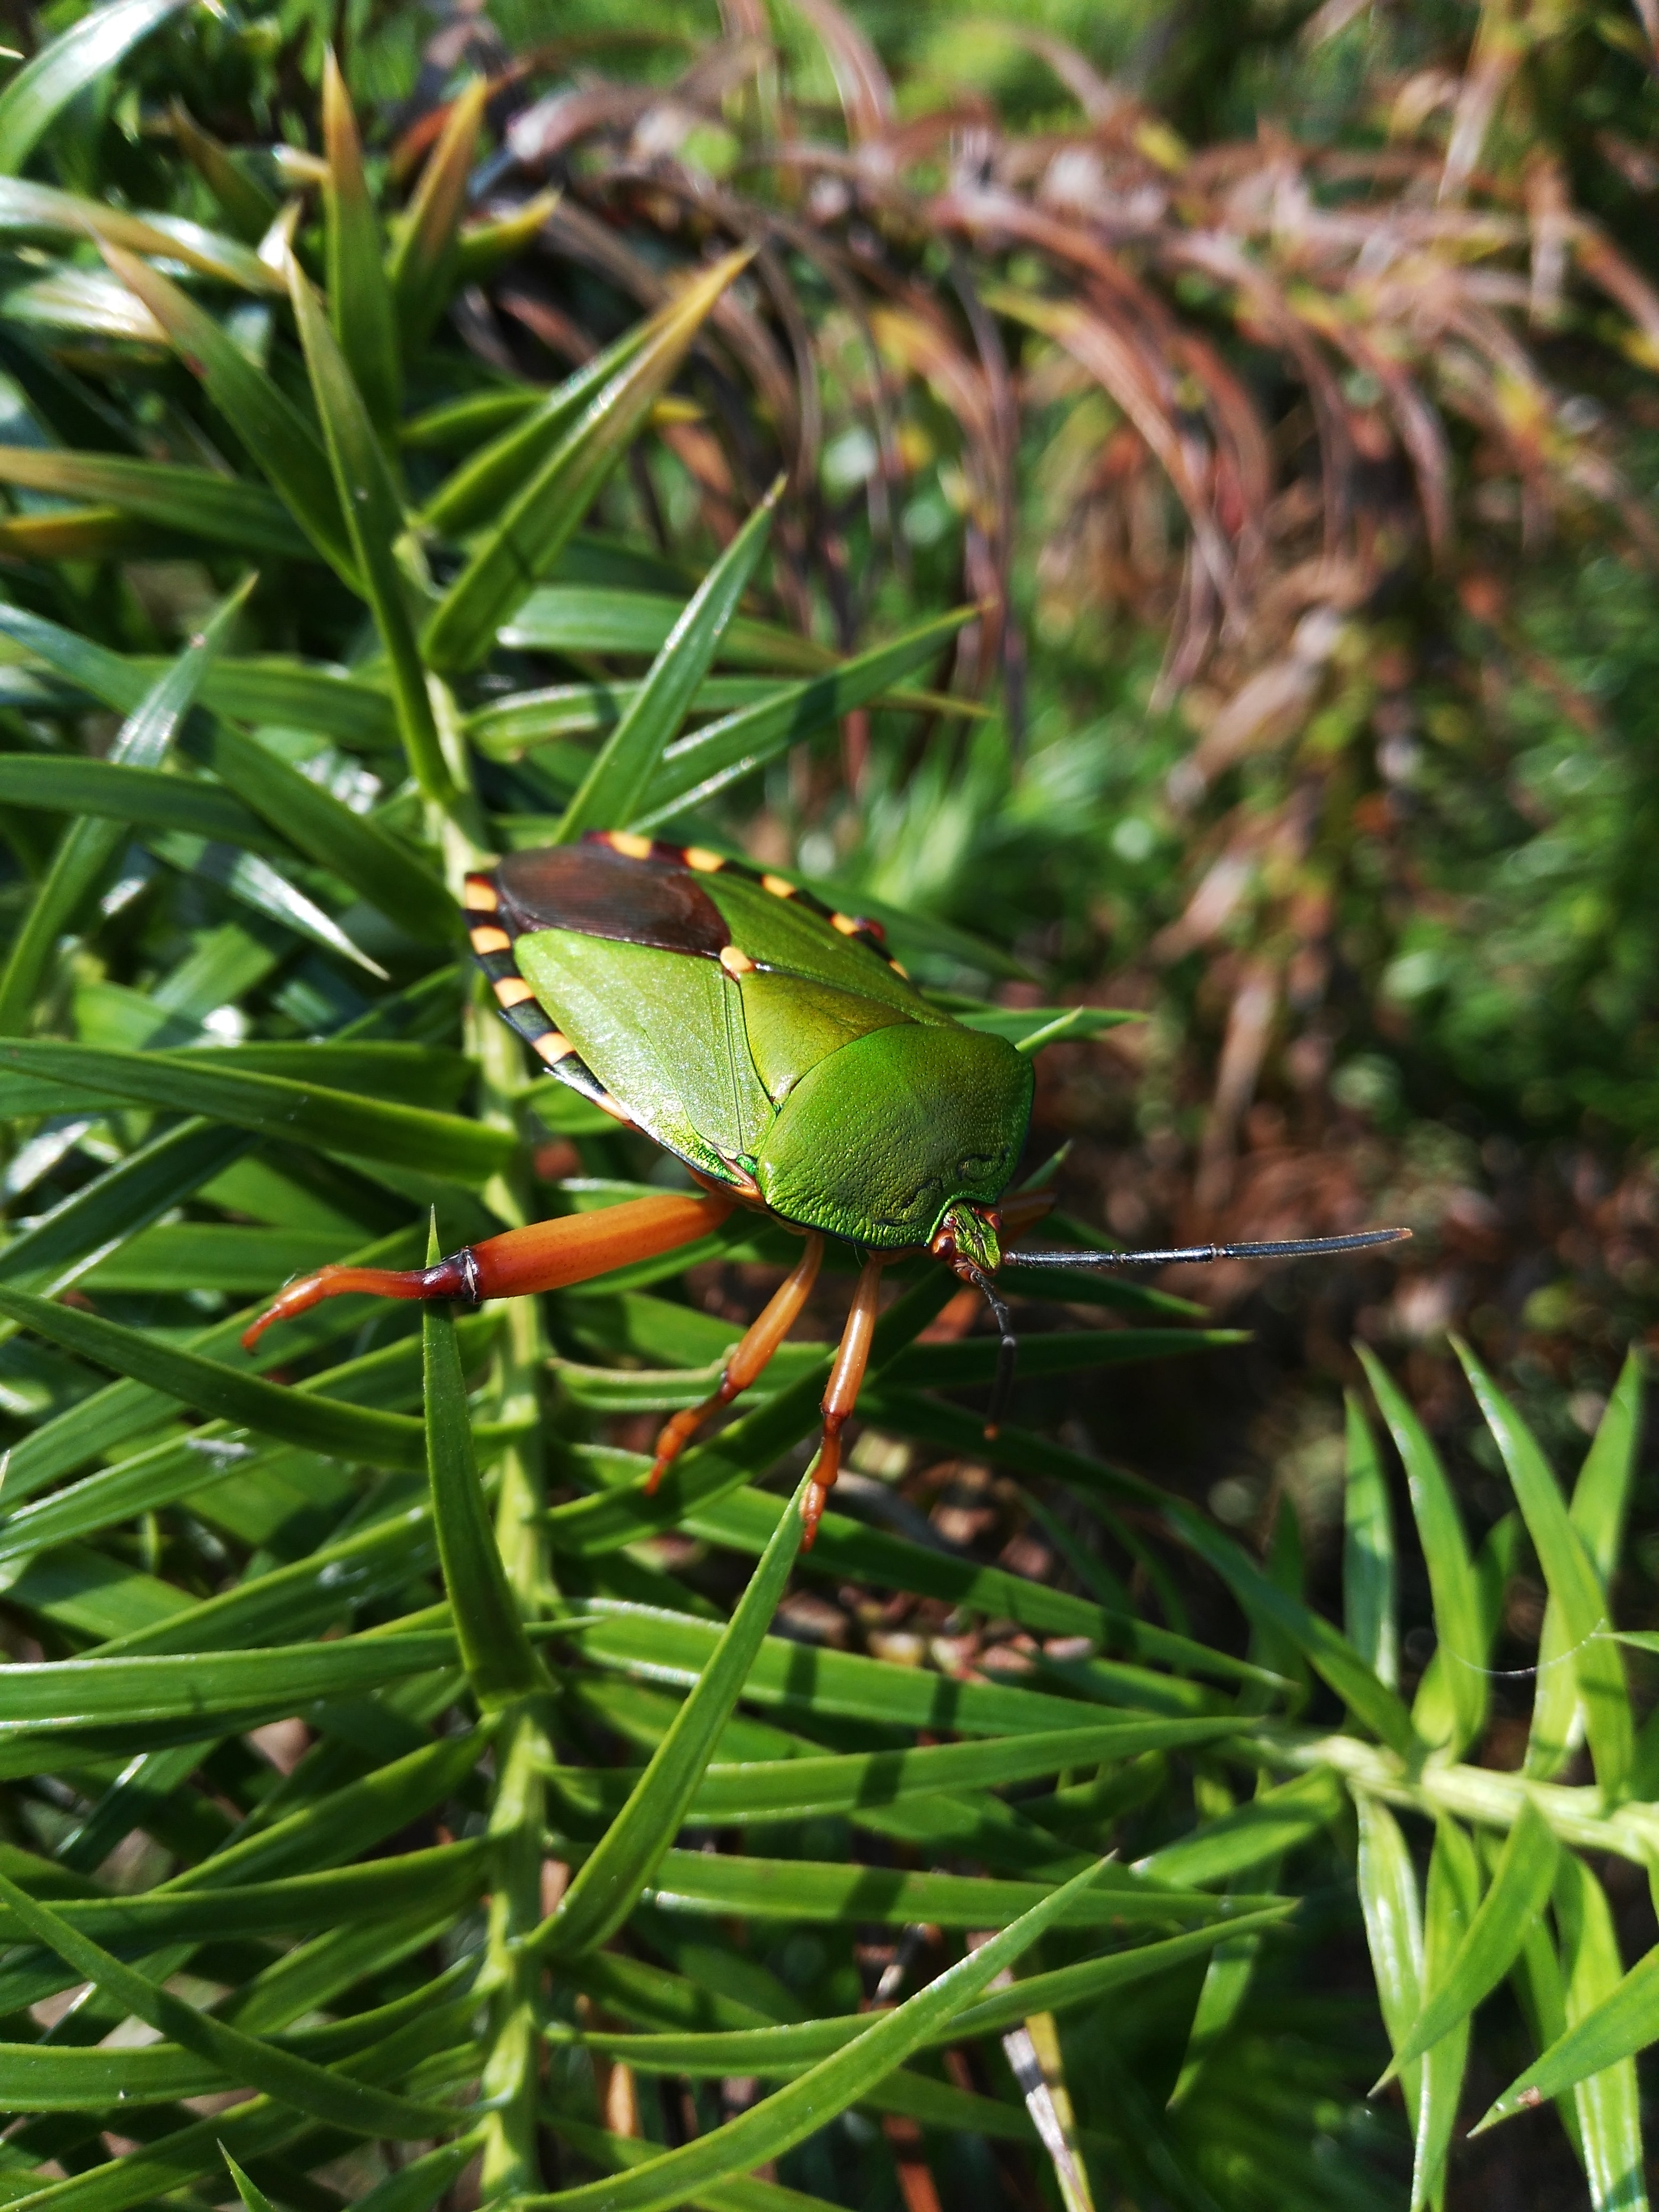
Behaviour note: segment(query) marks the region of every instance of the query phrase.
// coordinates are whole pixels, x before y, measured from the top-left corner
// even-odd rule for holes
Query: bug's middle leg
[[[811,1547],[830,1490],[836,1480],[840,1466],[842,1431],[854,1412],[868,1361],[876,1319],[881,1271],[890,1255],[870,1253],[865,1259],[830,1378],[822,1403],[823,1431],[818,1458],[804,1508],[803,1550]]]
[[[684,1449],[702,1423],[753,1383],[767,1366],[800,1312],[815,1284],[823,1257],[823,1237],[809,1231],[801,1258],[728,1357],[716,1393],[697,1405],[675,1413],[660,1431],[656,1443],[654,1462],[646,1486],[647,1494],[654,1492],[673,1460]]]

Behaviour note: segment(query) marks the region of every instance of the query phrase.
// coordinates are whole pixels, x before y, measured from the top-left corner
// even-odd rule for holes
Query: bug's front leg
[[[558,1218],[504,1232],[446,1257],[428,1268],[402,1271],[331,1266],[289,1284],[243,1335],[243,1346],[250,1350],[270,1325],[306,1311],[325,1298],[356,1292],[404,1299],[445,1299],[469,1304],[567,1286],[692,1243],[716,1228],[731,1211],[732,1200],[718,1193],[696,1198],[667,1194],[629,1201],[593,1212]]]
[[[716,1393],[697,1405],[677,1413],[665,1425],[657,1438],[654,1462],[645,1488],[647,1495],[654,1493],[668,1468],[706,1419],[751,1385],[768,1365],[800,1312],[815,1284],[823,1257],[823,1237],[809,1231],[801,1258],[728,1357]]]
[[[819,1455],[804,1507],[802,1549],[811,1549],[827,1498],[839,1473],[842,1431],[854,1410],[868,1360],[876,1320],[880,1276],[887,1255],[866,1254],[822,1407],[823,1420]]]

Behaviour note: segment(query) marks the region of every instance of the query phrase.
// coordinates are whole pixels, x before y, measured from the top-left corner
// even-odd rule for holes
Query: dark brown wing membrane
[[[606,843],[596,842],[521,852],[504,856],[494,872],[503,926],[513,937],[549,927],[716,959],[729,940],[729,930],[718,908],[688,871],[650,859],[625,856]]]

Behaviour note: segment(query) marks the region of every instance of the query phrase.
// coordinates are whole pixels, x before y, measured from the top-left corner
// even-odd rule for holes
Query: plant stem
[[[1345,1734],[1322,1735],[1278,1728],[1254,1731],[1252,1741],[1271,1763],[1298,1771],[1328,1766],[1353,1788],[1431,1819],[1437,1814],[1449,1814],[1478,1826],[1508,1831],[1526,1803],[1533,1803],[1560,1839],[1581,1850],[1609,1851],[1645,1868],[1659,1862],[1659,1804],[1629,1802],[1607,1810],[1597,1789],[1540,1782],[1511,1772],[1456,1763],[1426,1762],[1414,1772],[1388,1748]]]
[[[496,1737],[496,1783],[488,1822],[496,1863],[481,1984],[491,1998],[481,2093],[496,2106],[485,2122],[482,2183],[483,2202],[541,2189],[536,2118],[540,2046],[535,2023],[541,1967],[522,1941],[544,1918],[542,1875],[546,1772],[555,1756],[543,1699],[529,1697],[501,1713]],[[501,1455],[495,1528],[510,1588],[525,1618],[538,1618],[556,1595],[540,1517],[546,1498],[538,1421],[538,1377],[545,1372],[548,1348],[535,1299],[510,1300],[493,1357],[495,1401],[508,1419],[524,1419],[523,1431]],[[516,1130],[512,1099],[520,1085],[518,1042],[487,1003],[480,978],[465,1013],[465,1042],[480,1074],[478,1114],[485,1123]],[[484,858],[472,832],[476,805],[465,796],[436,823],[450,888],[459,895],[464,874]],[[510,1226],[521,1225],[531,1215],[522,1167],[495,1176],[483,1194],[493,1212]]]

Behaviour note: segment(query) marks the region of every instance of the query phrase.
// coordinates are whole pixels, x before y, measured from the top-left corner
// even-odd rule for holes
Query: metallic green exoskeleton
[[[683,1159],[706,1183],[763,1206],[783,1220],[883,1252],[925,1246],[988,1272],[998,1265],[996,1205],[1012,1177],[1028,1131],[1034,1086],[1030,1062],[1006,1041],[964,1026],[921,996],[884,950],[878,925],[832,912],[781,878],[757,873],[711,853],[611,832],[578,843],[507,856],[491,874],[468,879],[471,939],[505,1014],[557,1076]]]

